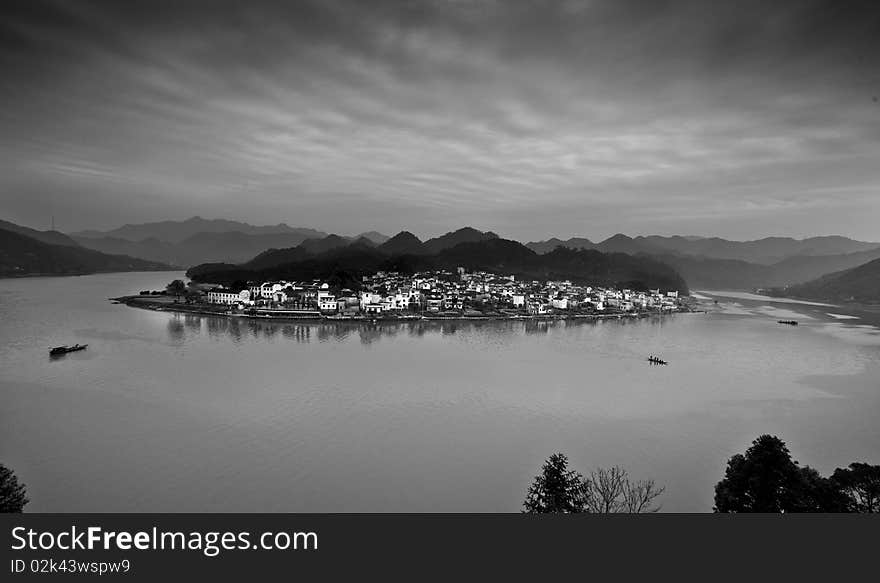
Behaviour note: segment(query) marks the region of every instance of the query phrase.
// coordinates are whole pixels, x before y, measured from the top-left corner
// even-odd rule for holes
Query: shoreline
[[[250,314],[223,309],[210,309],[210,305],[198,305],[162,302],[146,299],[150,296],[121,296],[116,298],[108,298],[111,302],[133,308],[154,311],[237,318],[265,321],[292,322],[341,322],[360,323],[393,322],[448,321],[515,321],[519,320],[540,321],[565,320],[609,320],[634,319],[692,313],[707,313],[707,310],[680,310],[668,312],[643,312],[600,314],[503,314],[472,316],[460,315],[422,315],[345,316],[327,315],[316,312],[304,312],[300,315],[293,315],[289,313],[282,315],[274,315],[270,313]]]

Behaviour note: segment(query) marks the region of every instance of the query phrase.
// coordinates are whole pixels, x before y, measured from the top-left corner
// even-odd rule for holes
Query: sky
[[[599,240],[616,233],[711,235],[743,240],[770,235],[807,236],[832,233],[880,242],[880,6],[874,1],[498,1],[454,0],[396,1],[78,1],[3,0],[0,17],[0,217],[44,230],[53,216],[59,230],[108,229],[124,224],[194,216],[309,227],[347,235],[374,229],[391,235],[404,228],[424,238],[467,225],[523,240],[578,236]]]

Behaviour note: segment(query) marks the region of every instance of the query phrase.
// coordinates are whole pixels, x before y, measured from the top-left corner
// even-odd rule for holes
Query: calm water
[[[401,325],[276,324],[151,312],[108,303],[105,298],[165,285],[176,273],[141,273],[0,281],[0,461],[14,468],[29,489],[33,511],[518,511],[528,485],[545,457],[558,450],[566,452],[580,471],[618,463],[638,478],[653,478],[666,486],[665,511],[708,511],[727,458],[765,431],[786,439],[796,458],[826,473],[853,460],[880,461],[880,336],[867,315],[820,305],[773,303],[745,296],[706,302],[714,312],[626,322],[555,322],[420,323]],[[89,350],[53,361],[46,356],[49,345],[89,342]],[[648,353],[662,354],[672,365],[654,368],[644,361]],[[793,315],[802,322],[798,328],[776,325],[776,318]]]

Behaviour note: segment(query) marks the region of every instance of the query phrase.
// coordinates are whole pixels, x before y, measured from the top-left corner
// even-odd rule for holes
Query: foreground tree
[[[529,489],[524,505],[523,513],[576,513],[584,511],[584,480],[581,474],[568,469],[568,459],[563,453],[555,453],[546,460],[542,468],[542,473],[536,477]]]
[[[829,480],[846,500],[847,510],[860,513],[880,513],[880,465],[870,465],[866,463],[855,462],[850,464],[847,469],[837,468]]]
[[[186,292],[186,285],[183,280],[177,279],[169,283],[166,287],[167,293],[174,296],[179,300],[180,296]]]
[[[774,436],[762,435],[755,440],[745,453],[732,456],[728,462],[724,478],[715,486],[715,512],[768,512],[775,513],[794,510],[794,499],[799,488],[800,474],[797,464],[792,460],[789,450],[782,440]]]
[[[660,511],[655,502],[665,489],[656,485],[653,480],[641,481],[631,481],[626,471],[616,466],[609,469],[601,468],[591,473],[588,479],[576,472],[568,469],[568,459],[564,454],[558,453],[553,455],[545,462],[540,475],[536,477],[528,492],[524,507],[524,513],[644,513]]]
[[[815,470],[807,466],[801,467],[793,460],[785,443],[777,437],[763,434],[755,440],[745,453],[732,456],[728,462],[724,478],[715,487],[715,512],[749,512],[753,513],[806,512],[848,512],[847,501],[833,480],[823,477]]]
[[[29,501],[26,495],[26,489],[24,485],[19,483],[13,471],[0,463],[0,513],[22,513],[24,507]]]
[[[653,480],[637,481],[631,481],[626,471],[616,466],[607,469],[600,468],[592,473],[585,483],[585,512],[608,514],[613,513],[650,513],[659,511],[660,507],[655,504],[656,499],[663,494],[666,488],[657,486]]]

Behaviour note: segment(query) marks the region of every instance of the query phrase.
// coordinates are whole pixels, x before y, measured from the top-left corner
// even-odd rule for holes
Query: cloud
[[[594,238],[622,230],[698,228],[701,220],[730,236],[752,236],[757,212],[763,229],[801,234],[825,231],[828,216],[843,217],[853,202],[876,212],[865,193],[876,192],[880,179],[877,167],[880,75],[870,56],[880,54],[877,13],[866,3],[797,2],[720,4],[701,2],[316,2],[282,2],[11,2],[0,39],[4,69],[0,143],[5,191],[18,190],[12,215],[32,219],[64,200],[76,226],[105,227],[110,222],[179,217],[191,211],[273,223],[281,219],[336,231],[407,228],[427,235],[473,221],[524,239],[555,235],[554,225]],[[875,228],[857,220],[848,224],[849,234],[880,238]]]

